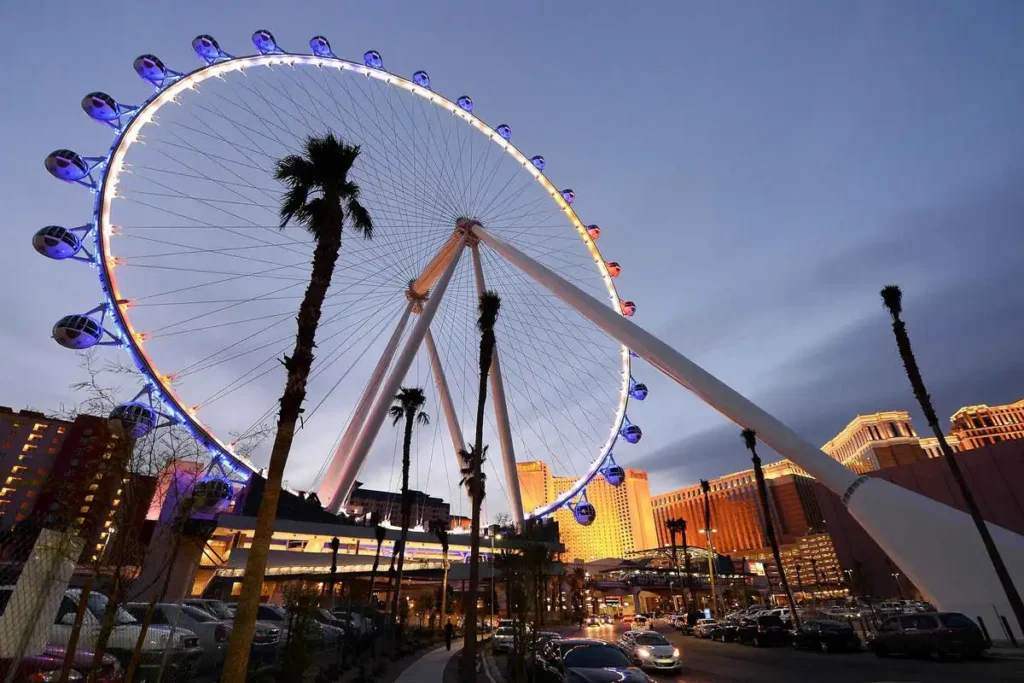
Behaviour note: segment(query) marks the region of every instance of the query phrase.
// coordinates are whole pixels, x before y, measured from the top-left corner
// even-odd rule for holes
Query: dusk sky
[[[199,33],[212,33],[229,52],[250,54],[252,30],[268,27],[284,47],[307,53],[309,37],[322,33],[349,59],[376,48],[396,74],[428,68],[438,90],[452,96],[468,92],[487,121],[508,121],[528,150],[542,150],[558,183],[575,189],[581,219],[602,225],[601,252],[623,264],[618,291],[639,305],[634,320],[819,445],[859,413],[909,409],[920,433],[927,430],[905,378],[878,291],[888,283],[903,287],[905,318],[926,381],[943,420],[963,405],[1004,403],[1024,398],[1024,285],[1024,3],[1013,1],[648,2],[390,3],[181,1],[157,3],[109,1],[98,3],[3,3],[0,14],[7,49],[0,84],[5,95],[2,179],[7,226],[0,234],[6,314],[1,405],[51,410],[76,401],[68,385],[78,377],[75,354],[49,340],[51,325],[63,314],[92,308],[101,296],[93,274],[84,265],[46,261],[30,248],[31,233],[47,224],[79,225],[89,219],[89,193],[54,180],[43,170],[43,157],[56,147],[103,155],[111,134],[84,116],[78,102],[90,90],[104,90],[129,102],[146,94],[130,64],[139,53],[160,54],[169,65],[195,66],[190,41]],[[650,471],[653,494],[748,467],[738,428],[640,361],[632,373],[650,387],[649,399],[629,413],[645,430],[641,444],[615,450],[620,464]],[[323,455],[293,454],[292,481],[304,486],[322,465]],[[450,487],[431,492],[449,498]]]

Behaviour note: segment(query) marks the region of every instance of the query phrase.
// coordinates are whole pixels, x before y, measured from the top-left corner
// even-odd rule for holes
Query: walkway
[[[461,650],[463,642],[459,639],[453,642],[451,651],[447,651],[443,645],[436,649],[429,652],[414,662],[400,674],[394,683],[440,683],[443,679],[443,673],[451,657]]]

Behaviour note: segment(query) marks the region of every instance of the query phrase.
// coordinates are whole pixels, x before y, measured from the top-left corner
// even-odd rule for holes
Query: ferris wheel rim
[[[226,444],[214,430],[203,423],[171,386],[173,376],[161,374],[145,348],[145,340],[133,327],[129,312],[130,300],[122,298],[114,271],[117,264],[110,247],[110,238],[117,233],[111,221],[112,205],[128,151],[137,142],[142,130],[163,106],[176,102],[177,96],[209,79],[256,66],[311,66],[351,71],[410,92],[458,117],[496,144],[539,183],[567,217],[590,254],[606,289],[611,305],[621,312],[621,300],[604,259],[585,225],[559,190],[525,154],[476,115],[439,93],[396,74],[339,57],[288,53],[270,53],[231,57],[200,66],[165,85],[158,86],[152,95],[133,111],[129,120],[117,134],[100,168],[100,178],[95,187],[94,221],[97,268],[108,311],[117,324],[117,336],[161,404],[176,418],[215,456],[221,456],[255,474],[261,470],[245,456],[235,453],[231,444]],[[576,483],[552,501],[526,513],[531,518],[548,516],[577,498],[612,458],[612,452],[626,418],[631,382],[631,359],[629,350],[620,344],[622,378],[618,405],[605,444],[586,472],[580,475]]]

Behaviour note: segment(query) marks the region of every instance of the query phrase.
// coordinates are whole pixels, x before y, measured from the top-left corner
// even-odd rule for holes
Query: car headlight
[[[641,658],[646,659],[651,657],[651,652],[648,648],[644,647],[637,648],[637,655]]]
[[[673,651],[673,656],[677,658],[681,657],[681,653],[678,648],[674,648]]]

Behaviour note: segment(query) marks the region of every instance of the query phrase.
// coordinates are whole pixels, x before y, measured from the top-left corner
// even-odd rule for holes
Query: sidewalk
[[[995,646],[986,651],[985,657],[993,659],[1012,659],[1017,660],[1024,659],[1024,648],[1015,648],[1008,646]]]
[[[463,644],[461,640],[454,641],[450,652],[443,645],[429,652],[420,658],[402,672],[394,683],[438,683],[443,680],[444,671],[451,657],[461,650]]]

